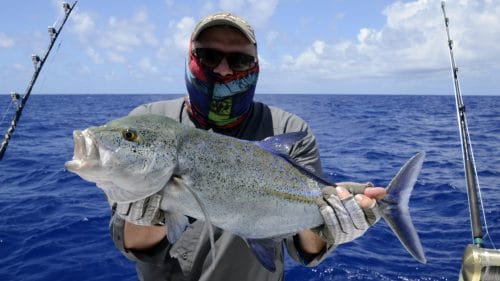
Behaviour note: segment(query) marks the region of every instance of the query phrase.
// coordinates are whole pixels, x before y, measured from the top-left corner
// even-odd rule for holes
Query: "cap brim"
[[[215,14],[207,17],[201,20],[196,27],[192,35],[191,40],[196,40],[202,31],[210,27],[217,26],[231,26],[237,29],[244,34],[247,39],[253,44],[256,44],[256,41],[254,33],[251,27],[248,23],[242,19],[229,13],[218,13],[220,14]]]

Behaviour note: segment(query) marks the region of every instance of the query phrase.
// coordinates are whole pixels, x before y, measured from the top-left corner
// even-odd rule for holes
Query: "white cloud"
[[[309,67],[318,65],[321,61],[322,57],[325,47],[325,42],[321,41],[315,41],[310,48],[309,48],[301,54],[296,58],[294,64],[299,67],[301,68],[305,67]]]
[[[178,50],[185,52],[187,51],[191,34],[195,26],[195,22],[193,18],[191,17],[183,17],[180,21],[175,24],[175,29],[173,37],[174,43]]]
[[[214,3],[210,1],[206,1],[201,7],[199,10],[201,15],[205,16],[206,15],[213,13],[215,11],[215,7]]]
[[[110,62],[124,64],[127,62],[126,58],[122,55],[116,52],[110,51],[108,51],[107,54],[107,58]]]
[[[158,46],[158,41],[155,34],[155,26],[150,22],[148,14],[146,10],[139,10],[130,18],[122,19],[112,16],[108,18],[107,25],[100,24],[103,26],[96,29],[96,17],[89,12],[76,11],[71,18],[74,24],[70,27],[73,32],[77,34],[81,41],[90,45],[92,49],[99,48],[111,51],[111,53],[132,51],[139,47],[148,46]],[[109,58],[116,61],[116,56]]]
[[[169,83],[175,82],[175,79],[173,77],[169,76],[162,76],[161,79],[163,81]]]
[[[278,0],[219,0],[219,9],[231,12],[246,19],[251,23],[254,28],[259,28],[264,26],[273,15],[278,4]]]
[[[168,35],[163,40],[161,47],[156,51],[155,56],[158,60],[163,62],[167,62],[171,65],[178,65],[182,67],[188,48],[191,33],[194,28],[195,24],[194,18],[190,17],[184,17],[177,21],[171,20],[168,24]]]
[[[148,15],[145,10],[140,10],[130,19],[121,19],[111,16],[108,21],[108,25],[98,40],[98,45],[100,47],[118,52],[128,52],[140,47],[146,46],[157,46],[158,41],[154,33],[156,27],[151,23],[149,22]]]
[[[97,52],[94,48],[90,47],[88,47],[85,52],[88,57],[96,64],[100,64],[104,62],[100,55]]]
[[[13,68],[16,70],[21,71],[32,70],[28,68],[27,69],[26,65],[21,64],[19,63],[15,63],[14,65],[13,63]]]
[[[429,77],[431,73],[441,73],[445,76],[449,75],[449,60],[445,28],[439,0],[418,0],[407,2],[396,2],[388,6],[383,13],[386,17],[385,25],[380,28],[366,27],[359,30],[356,41],[328,42],[324,40],[316,40],[302,52],[297,55],[285,55],[282,60],[282,69],[299,72],[306,75],[305,79],[313,76],[317,78],[319,73],[326,79],[385,77],[418,76],[424,74]],[[458,61],[469,65],[471,71],[473,63],[483,62],[496,65],[500,59],[500,46],[496,43],[500,41],[500,4],[495,1],[462,0],[450,2],[447,7],[447,12],[451,22],[451,31],[455,44],[455,53]],[[485,72],[478,67],[477,71]]]
[[[269,19],[273,16],[279,0],[249,0],[250,7],[248,15],[249,20],[255,28],[265,26]]]
[[[259,68],[262,69],[271,69],[272,67],[270,63],[264,58],[259,55],[258,58]]]
[[[175,1],[173,0],[165,0],[165,2],[168,8],[169,7],[173,7],[175,3]]]
[[[63,18],[65,14],[64,9],[62,4],[66,1],[58,0],[52,0],[52,3],[55,9],[57,10],[58,14],[58,19],[62,19]]]
[[[266,45],[268,46],[272,46],[273,44],[273,43],[278,36],[278,32],[274,30],[271,30],[267,32],[266,39]]]
[[[80,39],[85,42],[95,33],[95,22],[93,16],[89,13],[77,11],[76,12],[72,12],[72,16],[69,18],[72,22],[70,29],[73,32],[77,34]]]
[[[13,47],[15,43],[14,39],[11,38],[2,33],[0,33],[0,48],[8,48]]]
[[[246,0],[220,0],[219,3],[219,5],[222,10],[229,11],[240,11],[245,5]]]
[[[144,57],[138,62],[138,66],[140,70],[141,70],[147,74],[153,74],[158,73],[158,68],[152,64],[150,58]]]
[[[104,74],[104,79],[107,81],[117,81],[119,78],[117,74],[113,71],[111,71]]]
[[[379,43],[377,42],[380,42],[382,34],[381,32],[373,29],[365,28],[361,28],[357,36],[358,41],[360,45],[360,48],[368,47],[371,45],[375,45]]]
[[[78,68],[76,68],[78,73],[86,75],[88,75],[92,73],[92,71],[88,65],[84,64],[80,65],[79,64]]]

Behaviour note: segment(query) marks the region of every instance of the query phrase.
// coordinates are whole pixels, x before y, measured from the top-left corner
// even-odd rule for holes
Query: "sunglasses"
[[[193,50],[193,53],[198,59],[201,64],[211,69],[216,68],[221,62],[223,58],[226,58],[227,63],[230,69],[234,71],[244,71],[249,69],[256,65],[257,59],[253,56],[240,52],[223,52],[215,49],[209,48],[197,48]]]

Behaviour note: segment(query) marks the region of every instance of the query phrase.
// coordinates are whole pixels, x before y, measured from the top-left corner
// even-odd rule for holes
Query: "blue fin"
[[[324,185],[329,186],[336,186],[336,185],[304,168],[289,156],[289,153],[292,146],[300,141],[307,136],[307,133],[302,131],[303,132],[297,132],[287,133],[275,136],[269,137],[261,141],[255,142],[254,143],[261,148],[275,155],[280,157],[285,160],[291,164],[296,168],[303,174],[308,177]]]
[[[188,224],[188,219],[185,215],[177,213],[165,212],[165,224],[167,228],[167,238],[170,243],[173,244],[178,240],[186,228]]]
[[[275,272],[276,268],[274,261],[275,257],[275,248],[278,243],[280,243],[275,240],[271,239],[247,239],[247,242],[257,258],[264,267],[271,272]]]
[[[259,146],[267,151],[273,152],[273,154],[281,154],[288,155],[289,152],[292,146],[307,136],[307,133],[302,131],[303,132],[297,132],[287,133],[275,136],[268,137],[261,141],[255,143]]]
[[[407,251],[417,260],[422,263],[426,263],[425,254],[418,235],[412,222],[408,208],[409,199],[415,183],[422,167],[425,156],[425,152],[420,152],[407,161],[390,183],[386,189],[386,196],[382,199],[378,201],[379,210],[381,215],[390,227]]]

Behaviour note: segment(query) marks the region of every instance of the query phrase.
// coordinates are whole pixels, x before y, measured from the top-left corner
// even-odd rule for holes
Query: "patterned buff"
[[[223,77],[219,77],[210,70],[203,67],[192,53],[190,45],[188,61],[186,67],[185,76],[188,94],[187,107],[188,111],[197,122],[204,126],[226,129],[235,127],[243,121],[247,116],[252,104],[259,71],[258,63],[250,69],[242,72],[236,72],[232,75]]]

